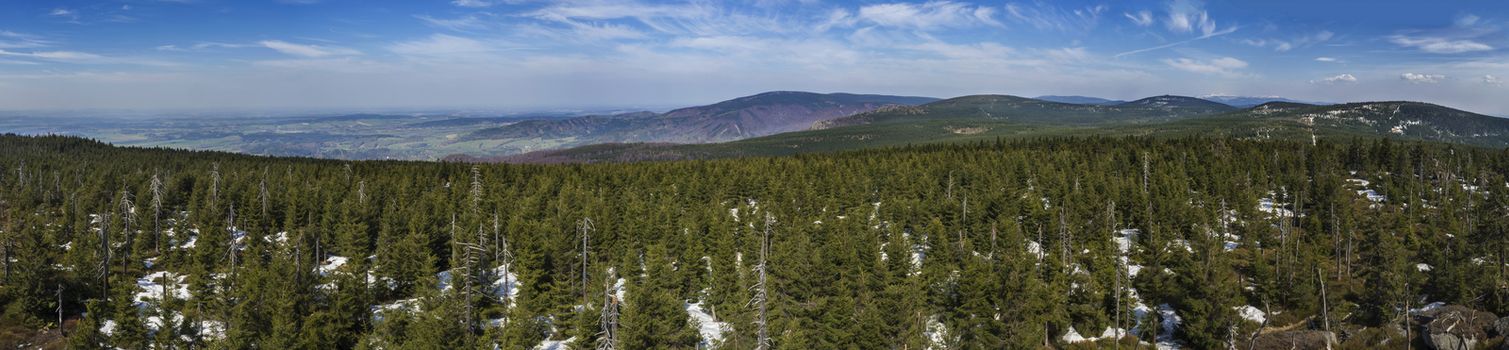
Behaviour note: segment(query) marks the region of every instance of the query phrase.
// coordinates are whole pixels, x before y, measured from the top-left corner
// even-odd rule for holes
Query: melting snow
[[[158,281],[172,281],[173,288],[166,290],[173,298],[182,300],[191,298],[192,295],[188,289],[188,285],[184,280],[184,276],[164,271],[159,271],[147,275],[141,278],[137,279],[136,283],[138,290],[134,298],[135,303],[143,307],[148,301],[155,300],[162,300],[164,293],[164,286]]]
[[[1417,314],[1426,312],[1434,310],[1438,308],[1446,306],[1446,303],[1442,302],[1433,302],[1418,308],[1413,308],[1408,310],[1410,314]]]
[[[1161,327],[1162,331],[1158,333],[1157,344],[1158,349],[1178,349],[1182,346],[1173,336],[1179,324],[1183,321],[1177,314],[1175,310],[1168,304],[1160,304],[1158,311],[1162,319]]]
[[[323,261],[320,265],[316,267],[316,272],[323,276],[327,276],[347,263],[348,258],[340,256],[330,256]]]
[[[696,321],[702,339],[701,348],[709,348],[721,342],[723,338],[723,333],[729,329],[729,324],[722,322],[717,322],[712,315],[703,309],[700,303],[686,303],[685,308],[691,318]]]
[[[1266,318],[1266,313],[1253,306],[1247,305],[1245,306],[1235,307],[1241,317],[1248,320],[1261,324],[1265,322]]]
[[[575,336],[564,340],[544,340],[533,349],[538,350],[567,350],[572,348],[571,345],[576,340]]]

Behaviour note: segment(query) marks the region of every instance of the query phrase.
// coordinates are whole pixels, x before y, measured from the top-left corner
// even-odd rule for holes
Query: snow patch
[[[159,271],[147,275],[136,280],[137,290],[133,301],[139,306],[145,306],[146,302],[162,300],[165,292],[172,296],[173,298],[183,300],[190,299],[192,295],[188,288],[188,284],[184,282],[185,276],[165,271]],[[165,290],[163,285],[159,282],[167,282],[171,281],[173,288]]]
[[[699,348],[710,348],[715,345],[721,343],[723,339],[723,334],[731,327],[726,323],[716,321],[711,314],[704,310],[700,302],[698,303],[685,303],[685,308],[690,317],[697,323],[699,332],[702,341]]]
[[[1256,307],[1249,305],[1235,307],[1239,315],[1243,318],[1262,325],[1266,319],[1266,313]]]

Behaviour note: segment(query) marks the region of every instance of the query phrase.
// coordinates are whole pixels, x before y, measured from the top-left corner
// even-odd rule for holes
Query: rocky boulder
[[[1494,330],[1497,317],[1491,313],[1481,311],[1458,305],[1449,305],[1422,312],[1417,315],[1417,321],[1422,325],[1421,334],[1427,345],[1436,350],[1469,350],[1476,349],[1479,343],[1489,339],[1489,333]]]
[[[1251,340],[1251,344],[1244,342],[1239,342],[1238,349],[1271,350],[1316,350],[1331,349],[1333,344],[1338,344],[1334,333],[1317,330],[1292,330],[1286,331],[1262,334]]]
[[[1495,322],[1493,327],[1495,331],[1497,336],[1509,338],[1509,316],[1507,316],[1499,319]],[[1506,344],[1509,344],[1507,341]]]

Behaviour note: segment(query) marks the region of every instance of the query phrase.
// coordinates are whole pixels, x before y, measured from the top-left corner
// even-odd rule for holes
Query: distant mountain
[[[533,120],[500,127],[479,130],[465,136],[469,140],[510,139],[567,139],[568,144],[582,144],[620,142],[664,142],[687,143],[721,142],[805,129],[815,122],[846,116],[890,106],[902,106],[933,102],[934,98],[899,96],[847,94],[843,93],[823,94],[805,92],[777,91],[739,98],[710,105],[678,109],[659,114],[646,112],[601,116],[591,116],[553,120]]]
[[[539,152],[483,160],[511,162],[606,162],[695,159],[783,155],[942,143],[1049,137],[1130,136],[1153,137],[1228,137],[1258,139],[1285,139],[1308,142],[1321,139],[1344,140],[1375,138],[1446,142],[1497,148],[1509,147],[1509,120],[1421,102],[1370,102],[1324,105],[1284,102],[1271,102],[1244,109],[1188,97],[1160,96],[1113,106],[1070,105],[1010,96],[987,95],[961,97],[913,107],[891,107],[828,122],[823,128],[722,143],[687,145],[661,144],[606,144]]]
[[[1378,136],[1468,144],[1498,148],[1509,147],[1509,119],[1479,114],[1428,103],[1400,101],[1350,103],[1320,106],[1303,104],[1278,102],[1263,104],[1228,117],[1256,121],[1256,127],[1279,131],[1295,130],[1324,135]]]
[[[1266,96],[1260,97],[1246,96],[1212,95],[1200,96],[1203,99],[1241,108],[1248,108],[1272,102],[1283,102],[1313,104],[1327,104],[1313,102],[1296,100],[1275,96]]]
[[[1058,124],[1087,124],[1111,122],[1148,121],[1167,120],[1228,112],[1236,109],[1222,104],[1189,97],[1171,96],[1162,96],[1111,105],[1070,104],[1006,95],[976,95],[953,98],[917,106],[890,107],[814,124],[814,130],[866,124],[926,120],[985,120]]]
[[[1035,97],[1035,99],[1053,102],[1076,104],[1107,105],[1112,105],[1126,102],[1119,100],[1113,100],[1095,97],[1083,96],[1070,96],[1047,95]]]
[[[1154,108],[1168,110],[1178,110],[1212,112],[1220,112],[1234,110],[1232,106],[1226,104],[1198,98],[1184,96],[1168,95],[1162,95],[1137,100],[1115,105],[1118,107],[1135,107]]]

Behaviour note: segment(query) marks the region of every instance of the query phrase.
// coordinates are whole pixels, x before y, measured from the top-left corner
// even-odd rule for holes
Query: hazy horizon
[[[98,0],[62,2],[21,1],[1,5],[0,23],[0,111],[119,110],[255,110],[482,109],[532,111],[547,109],[700,105],[766,91],[785,90],[949,97],[977,94],[1078,95],[1128,100],[1161,94],[1267,96],[1323,101],[1409,100],[1435,103],[1486,114],[1509,115],[1508,62],[1504,22],[1509,3],[1479,2],[1446,6],[1400,1],[1347,4],[1286,1],[1255,3],[1208,3],[1192,0],[1122,2],[870,1],[769,0],[750,2],[718,1],[494,0],[410,1],[287,0],[250,3],[215,0]]]

